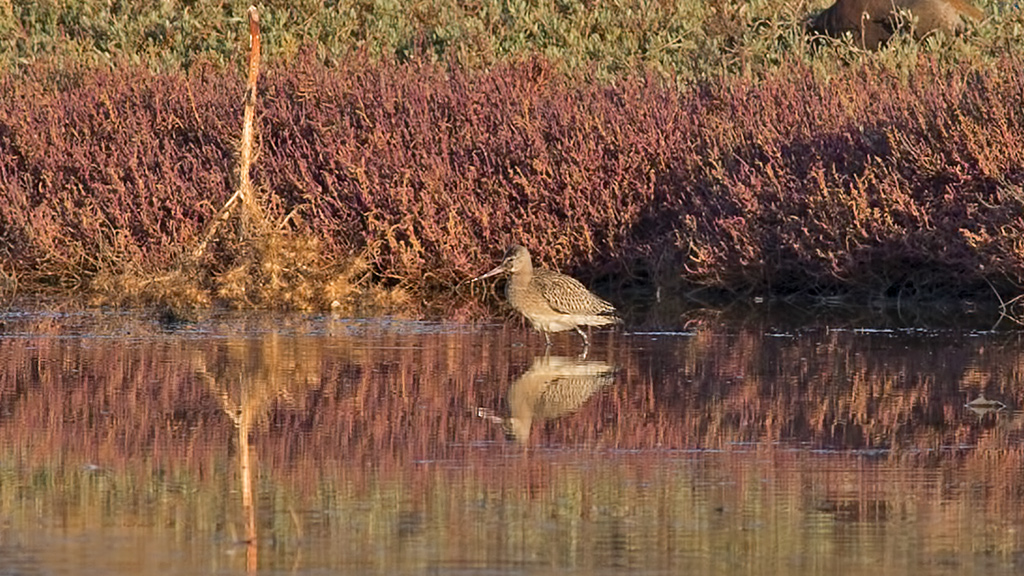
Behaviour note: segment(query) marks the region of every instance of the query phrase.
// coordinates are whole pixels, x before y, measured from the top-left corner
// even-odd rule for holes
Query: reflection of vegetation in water
[[[607,363],[622,367],[617,385],[590,399],[577,416],[549,422],[547,444],[567,448],[525,458],[508,448],[493,425],[474,416],[473,406],[500,406],[504,392],[534,358],[510,345],[517,331],[475,334],[387,331],[340,321],[319,335],[277,319],[206,327],[205,336],[168,334],[144,323],[110,328],[102,338],[83,338],[52,320],[10,327],[21,336],[0,342],[0,518],[37,542],[55,537],[49,525],[83,537],[121,527],[144,531],[155,541],[190,547],[197,558],[212,555],[239,518],[233,444],[238,433],[224,406],[254,421],[254,492],[261,536],[280,544],[261,548],[261,568],[290,568],[301,548],[300,566],[343,566],[346,559],[371,558],[385,569],[417,569],[442,560],[470,562],[520,561],[525,551],[556,566],[622,565],[675,568],[699,558],[707,572],[757,564],[762,554],[813,555],[839,572],[843,560],[903,562],[916,565],[922,556],[966,555],[983,548],[989,561],[1000,563],[1020,549],[1024,486],[1021,424],[1011,414],[981,423],[964,408],[960,390],[985,385],[986,395],[1020,407],[1024,358],[1017,346],[938,336],[916,341],[911,355],[899,336],[867,337],[842,331],[784,338],[706,330],[686,339],[644,341],[648,351],[612,342]]]
[[[487,337],[468,333],[410,332],[345,321],[328,321],[313,334],[299,317],[242,318],[231,323],[203,325],[207,334],[243,333],[233,336],[192,339],[165,335],[158,325],[101,314],[102,324],[84,328],[50,316],[7,327],[27,336],[0,339],[0,407],[6,415],[1,421],[13,433],[44,428],[47,434],[77,438],[113,452],[148,451],[148,441],[173,441],[222,420],[220,393],[241,399],[242,381],[225,370],[244,370],[246,381],[266,383],[253,392],[257,405],[272,405],[268,418],[277,426],[306,432],[289,439],[296,449],[311,442],[325,455],[342,453],[378,465],[398,464],[405,456],[444,457],[454,449],[445,442],[469,434],[487,437],[500,433],[488,423],[471,417],[475,406],[499,406],[516,377],[529,371],[512,345],[519,333],[509,327]],[[551,441],[572,444],[596,443],[625,447],[726,447],[729,443],[797,440],[827,449],[912,448],[979,443],[988,437],[963,418],[963,405],[981,392],[1013,409],[1024,404],[1023,387],[1014,384],[1024,378],[1024,357],[1012,346],[988,341],[986,337],[869,335],[833,330],[770,338],[749,330],[736,333],[707,329],[690,336],[652,340],[658,358],[632,346],[639,337],[609,343],[607,364],[620,368],[619,384],[583,407],[615,414],[599,424],[585,417],[550,422]],[[65,337],[86,329],[136,338],[128,348],[88,345],[94,340]],[[85,424],[106,421],[111,437]],[[56,409],[61,414],[53,426],[39,427]],[[219,391],[211,394],[211,384],[194,375],[206,372]],[[18,394],[31,381],[35,394]]]
[[[554,565],[580,568],[616,564],[649,569],[677,569],[680,562],[703,564],[706,573],[735,573],[736,568],[759,566],[758,574],[792,574],[786,569],[760,566],[767,560],[796,557],[813,558],[837,568],[849,561],[876,566],[919,565],[926,558],[956,555],[971,563],[972,551],[983,547],[985,562],[998,566],[1009,562],[1021,548],[1020,536],[1010,529],[1020,523],[1021,494],[968,488],[990,485],[995,474],[1014,474],[1024,462],[1019,451],[1001,457],[1004,469],[951,462],[935,470],[928,462],[885,463],[850,454],[821,455],[739,450],[716,454],[669,455],[656,453],[600,459],[489,459],[473,472],[461,464],[409,465],[383,475],[340,457],[325,461],[303,460],[298,468],[270,476],[261,486],[260,515],[264,535],[278,543],[261,548],[261,569],[336,567],[372,562],[382,569],[422,569],[440,562],[489,564],[541,559]],[[0,488],[0,515],[29,544],[51,542],[57,535],[39,527],[38,517],[60,518],[62,534],[83,539],[121,525],[151,536],[143,548],[188,547],[189,555],[176,554],[181,565],[201,565],[225,553],[218,541],[224,522],[233,522],[237,494],[226,490],[214,473],[183,491],[160,477],[156,468],[91,472],[76,466],[59,475],[58,482],[17,488],[8,474]],[[112,549],[107,563],[138,553]],[[290,511],[297,510],[303,520],[300,534]],[[60,553],[36,554],[40,563]]]

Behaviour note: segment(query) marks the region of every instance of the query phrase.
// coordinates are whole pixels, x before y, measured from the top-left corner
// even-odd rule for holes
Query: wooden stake
[[[246,87],[242,135],[239,160],[239,183],[235,192],[228,200],[211,222],[210,226],[194,253],[197,258],[201,256],[210,240],[220,224],[227,220],[234,205],[240,202],[248,206],[254,201],[250,175],[253,153],[254,127],[256,96],[256,86],[259,72],[260,54],[260,32],[258,11],[255,6],[250,6],[247,10],[250,34],[250,49],[248,59],[248,78]]]

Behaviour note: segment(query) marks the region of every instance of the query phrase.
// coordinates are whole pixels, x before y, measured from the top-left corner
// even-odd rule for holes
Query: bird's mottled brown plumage
[[[541,268],[534,269],[528,249],[521,246],[513,246],[508,249],[499,266],[473,280],[477,280],[503,273],[512,274],[506,288],[506,295],[511,306],[526,317],[533,327],[544,334],[546,342],[550,346],[549,334],[574,329],[582,336],[585,347],[589,346],[589,340],[579,326],[600,326],[621,322],[613,305],[592,293],[578,281],[566,275]]]

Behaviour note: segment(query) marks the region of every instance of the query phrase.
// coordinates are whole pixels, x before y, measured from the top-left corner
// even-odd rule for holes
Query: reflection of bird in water
[[[502,273],[510,273],[511,277],[506,286],[506,296],[511,306],[526,317],[535,329],[544,335],[547,347],[551,345],[549,334],[575,329],[583,339],[585,352],[589,344],[588,338],[579,326],[602,326],[621,322],[613,305],[590,292],[583,284],[569,276],[541,268],[533,268],[529,250],[517,245],[508,249],[499,266],[472,280],[476,281]]]
[[[493,417],[495,421],[501,422],[508,437],[524,444],[528,441],[533,420],[543,421],[553,419],[576,412],[598,390],[614,381],[616,368],[606,362],[581,360],[576,358],[545,355],[534,359],[532,366],[511,385],[508,394],[510,416],[504,419]]]

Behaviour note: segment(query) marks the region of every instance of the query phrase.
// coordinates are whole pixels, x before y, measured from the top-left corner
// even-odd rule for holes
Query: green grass
[[[654,69],[667,76],[690,80],[729,74],[750,75],[795,57],[817,61],[826,68],[864,55],[846,47],[815,49],[804,40],[803,23],[808,15],[823,7],[822,3],[779,0],[726,1],[718,0],[622,0],[611,2],[560,0],[442,0],[409,2],[397,0],[344,0],[333,2],[298,1],[260,4],[267,59],[292,59],[303,46],[314,45],[323,59],[343,58],[355,49],[379,57],[447,59],[466,67],[487,67],[503,60],[538,54],[556,63],[564,71],[597,71],[603,77],[641,68]],[[248,39],[244,19],[248,2],[98,1],[81,0],[32,2],[0,0],[0,68],[16,68],[42,56],[71,56],[84,62],[112,62],[124,57],[156,67],[187,69],[200,59],[228,66],[241,66]],[[949,59],[978,62],[1024,46],[1021,12],[995,0],[977,2],[992,18],[949,52]],[[879,57],[905,61],[908,51],[941,49],[952,43],[938,38],[921,47],[904,42]]]

